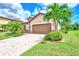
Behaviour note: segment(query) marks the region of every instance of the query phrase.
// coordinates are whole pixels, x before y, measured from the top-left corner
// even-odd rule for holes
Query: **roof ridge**
[[[33,17],[31,16],[27,19],[28,21],[24,23],[28,23],[38,16],[39,14],[43,14],[44,16],[44,13],[40,13],[40,12]],[[31,19],[29,21],[29,18],[33,18]]]

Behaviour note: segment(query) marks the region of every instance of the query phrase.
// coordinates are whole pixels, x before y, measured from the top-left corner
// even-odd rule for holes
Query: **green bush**
[[[63,33],[59,31],[56,31],[48,33],[45,37],[45,40],[56,40],[54,41],[58,40],[62,40],[63,38]]]
[[[66,34],[68,33],[68,30],[64,29],[60,30],[60,31]]]
[[[10,32],[8,33],[6,34],[8,35],[12,35],[10,36],[15,37],[23,35],[23,33],[17,32]]]
[[[22,34],[15,33],[10,34],[14,37],[20,36]]]

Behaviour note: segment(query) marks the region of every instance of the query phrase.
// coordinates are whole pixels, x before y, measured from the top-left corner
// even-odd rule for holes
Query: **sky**
[[[31,16],[34,16],[40,12],[43,13],[47,12],[45,10],[47,6],[48,5],[51,3],[0,3],[0,16],[11,18],[18,18],[24,21],[27,21],[27,18]],[[79,4],[75,3],[67,3],[70,8],[72,8],[73,13],[72,20],[74,22],[79,22]],[[61,3],[60,2],[60,4],[61,4]]]

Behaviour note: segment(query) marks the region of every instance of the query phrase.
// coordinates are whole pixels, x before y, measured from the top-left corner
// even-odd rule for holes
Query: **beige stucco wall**
[[[42,23],[44,22],[43,19],[44,15],[40,14],[30,22],[30,25]]]
[[[0,24],[6,24],[11,20],[3,19],[5,18],[0,18]]]
[[[44,21],[44,15],[42,14],[40,14],[30,22],[30,27],[31,25],[30,30],[32,30],[32,26],[33,24],[37,24],[48,23],[47,21]],[[52,30],[54,30],[54,25],[53,27],[53,22],[51,20],[48,22],[52,24],[52,28],[53,28]]]
[[[25,24],[26,30],[29,30],[29,24]]]

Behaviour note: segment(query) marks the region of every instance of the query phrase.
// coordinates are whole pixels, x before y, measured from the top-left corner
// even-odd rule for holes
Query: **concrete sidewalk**
[[[3,40],[0,41],[0,56],[18,56],[27,50],[31,48],[38,43],[43,40],[44,36],[44,34],[26,34],[24,35],[19,37],[15,37]]]

